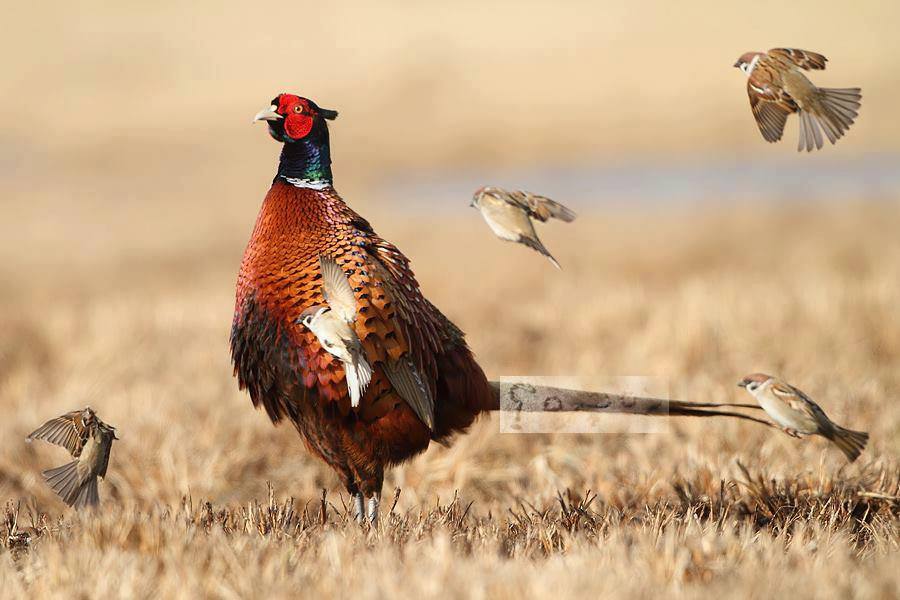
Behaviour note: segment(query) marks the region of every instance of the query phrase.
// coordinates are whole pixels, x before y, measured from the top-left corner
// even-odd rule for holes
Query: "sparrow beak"
[[[277,121],[283,119],[283,116],[276,112],[277,108],[275,105],[271,105],[271,106],[258,112],[253,119],[253,123],[263,120],[266,121]]]
[[[733,67],[738,68],[741,66],[741,61],[739,60],[734,63]]]
[[[743,380],[737,383],[738,388],[739,387],[746,388],[747,384],[747,382]]]

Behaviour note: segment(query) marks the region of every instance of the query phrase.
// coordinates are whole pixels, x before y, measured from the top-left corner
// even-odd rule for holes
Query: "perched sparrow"
[[[768,415],[790,435],[797,437],[817,434],[833,442],[847,457],[852,462],[857,458],[865,447],[869,437],[868,433],[849,430],[841,427],[831,421],[819,406],[800,390],[776,378],[760,373],[755,373],[747,376],[737,385],[746,388]]]
[[[75,460],[62,466],[44,471],[43,476],[52,489],[60,496],[65,503],[78,509],[88,506],[96,506],[99,502],[97,477],[105,478],[113,439],[119,439],[115,434],[115,428],[103,422],[89,406],[82,410],[70,412],[49,421],[25,438],[30,442],[35,439],[41,439],[61,446],[67,449]]]
[[[356,315],[356,299],[347,277],[336,262],[331,258],[320,256],[319,261],[322,278],[322,291],[328,306],[318,305],[307,308],[300,316],[300,322],[315,334],[323,348],[342,362],[352,406],[357,408],[372,375],[372,369],[367,360],[362,345],[353,328]]]
[[[777,48],[764,52],[750,52],[743,54],[734,65],[742,70],[748,77],[747,87],[752,111],[764,139],[769,142],[775,142],[781,139],[787,116],[798,112],[800,120],[800,135],[798,151],[822,148],[823,142],[820,127],[833,145],[847,131],[857,116],[861,98],[860,88],[817,88],[800,70],[820,70],[825,68],[826,59],[823,55],[798,49]]]
[[[476,190],[470,205],[478,209],[494,233],[501,239],[521,243],[537,251],[545,256],[559,269],[559,264],[540,241],[535,231],[532,219],[537,219],[545,223],[551,217],[567,222],[573,221],[576,215],[573,211],[550,199],[524,191],[516,191],[510,192],[496,187],[488,186]]]

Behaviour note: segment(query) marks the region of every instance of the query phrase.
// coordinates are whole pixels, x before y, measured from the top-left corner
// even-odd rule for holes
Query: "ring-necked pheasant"
[[[354,499],[357,518],[376,520],[384,470],[425,450],[431,441],[445,441],[470,426],[478,414],[497,406],[497,397],[466,344],[464,334],[422,295],[407,258],[393,245],[377,235],[369,223],[345,204],[333,187],[327,123],[338,115],[296,95],[281,94],[254,119],[267,121],[270,135],[283,145],[278,171],[264,201],[240,267],[231,337],[232,358],[241,389],[247,389],[255,406],[263,406],[273,422],[290,419],[311,450],[335,470]],[[301,323],[301,315],[312,306],[326,305],[319,257],[335,260],[348,279],[356,299],[355,333],[374,372],[357,408],[352,407],[342,361],[321,347],[318,337]],[[419,396],[419,407],[410,397]]]

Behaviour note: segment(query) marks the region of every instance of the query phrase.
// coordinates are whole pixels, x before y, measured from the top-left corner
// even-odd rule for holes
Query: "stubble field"
[[[898,2],[761,2],[752,10],[714,2],[333,2],[309,4],[115,3],[92,1],[11,4],[0,51],[8,59],[0,85],[0,505],[0,597],[97,597],[397,597],[836,597],[900,597],[900,258],[898,193],[872,164],[888,164],[900,152]],[[871,432],[870,446],[852,466],[821,439],[799,441],[760,425],[723,419],[672,420],[657,434],[502,434],[497,415],[482,420],[449,448],[436,447],[387,475],[382,526],[374,532],[352,523],[335,476],[308,454],[290,426],[273,427],[232,379],[228,344],[238,263],[277,158],[277,147],[249,118],[282,90],[303,94],[342,114],[331,126],[338,191],[408,256],[427,296],[461,327],[490,379],[505,376],[650,377],[680,400],[748,401],[734,384],[749,371],[772,371],[806,391],[841,425]],[[450,182],[536,173],[603,170],[607,178],[619,168],[659,182],[657,203],[602,197],[582,185],[578,221],[541,228],[541,237],[563,266],[561,273],[528,249],[498,242],[467,204],[472,188],[461,184],[451,207],[427,195],[400,198],[400,183],[445,176]],[[787,45],[823,52],[832,62],[812,80],[828,87],[861,86],[865,95],[859,121],[837,147],[797,157],[794,121],[779,145],[765,145],[751,119],[743,76],[730,65],[743,51]],[[64,450],[23,439],[48,418],[89,404],[119,430],[98,515],[75,515],[46,488],[39,473],[65,461]],[[808,197],[806,182],[782,183],[778,198],[759,196],[767,175],[799,166],[819,176],[847,166],[852,176],[814,182],[833,202]],[[687,188],[667,185],[664,173],[694,168],[717,181],[744,170],[755,176],[716,198],[699,176]],[[698,203],[673,207],[675,195]]]
[[[192,206],[177,228],[165,209],[153,214],[140,204],[124,204],[84,222],[74,212],[54,236],[53,222],[62,217],[37,203],[17,205],[22,222],[50,229],[39,254],[25,251],[35,231],[5,224],[3,307],[0,343],[0,407],[5,415],[0,443],[0,498],[9,499],[6,528],[0,525],[0,572],[6,596],[279,597],[336,594],[360,597],[657,595],[692,597],[709,592],[755,598],[774,591],[819,597],[891,597],[899,592],[900,416],[894,405],[900,391],[899,208],[894,202],[720,210],[585,215],[572,225],[543,228],[545,241],[565,267],[561,273],[527,249],[495,241],[475,215],[440,220],[394,213],[375,202],[365,210],[376,228],[411,256],[423,289],[465,332],[488,375],[645,375],[669,382],[673,396],[698,401],[744,401],[734,383],[748,371],[778,372],[816,398],[836,421],[872,433],[871,445],[853,466],[819,440],[798,441],[759,425],[729,420],[673,420],[665,433],[641,435],[500,434],[497,416],[483,420],[449,449],[437,447],[387,476],[384,521],[377,531],[362,530],[347,516],[346,499],[330,472],[306,453],[293,429],[273,427],[235,387],[227,349],[235,271],[256,206],[218,214],[228,225],[198,241],[203,207]],[[50,416],[88,404],[119,429],[100,515],[73,515],[40,481],[40,470],[63,462],[62,449],[23,442],[26,434]],[[64,235],[93,228],[95,236]]]

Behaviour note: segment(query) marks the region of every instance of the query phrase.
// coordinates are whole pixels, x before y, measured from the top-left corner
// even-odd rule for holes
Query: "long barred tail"
[[[826,436],[842,451],[850,462],[855,461],[859,456],[866,446],[870,435],[866,432],[854,431],[834,425],[834,431],[830,436]]]
[[[798,151],[820,149],[823,145],[822,130],[833,145],[850,128],[858,114],[861,99],[860,88],[818,88],[819,100],[818,106],[807,107],[799,111],[800,125],[800,136]]]
[[[532,413],[537,412],[581,412],[630,414],[665,417],[729,417],[752,421],[771,427],[770,422],[736,411],[720,409],[724,408],[740,408],[754,410],[762,410],[757,404],[731,403],[699,403],[657,398],[635,396],[624,394],[587,391],[524,383],[490,381],[492,400],[489,410]]]

